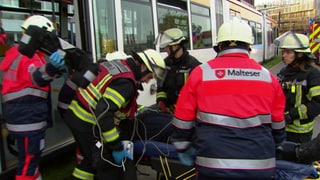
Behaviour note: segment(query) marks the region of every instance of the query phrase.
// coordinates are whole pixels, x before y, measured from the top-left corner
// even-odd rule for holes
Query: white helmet
[[[21,26],[22,29],[27,30],[29,26],[36,26],[40,28],[42,28],[50,32],[54,31],[55,29],[52,22],[47,18],[43,16],[39,15],[34,15],[29,17],[23,22],[23,24]]]
[[[233,19],[229,21],[222,24],[219,29],[217,39],[217,43],[218,43],[226,41],[238,41],[243,42],[249,44],[253,44],[254,40],[254,39],[251,27],[246,23],[245,22],[238,19]]]
[[[183,37],[183,33],[180,29],[176,28],[172,28],[160,33],[157,39],[159,41],[158,43],[161,49],[167,46],[178,45],[176,44],[184,43],[188,40],[187,39],[184,35]]]
[[[114,51],[116,52],[108,53],[107,53],[105,58],[107,58],[105,59],[109,61],[121,59],[126,59],[130,57],[132,57],[128,55],[122,51]]]
[[[139,58],[147,67],[149,71],[153,73],[158,82],[158,83],[162,84],[166,75],[167,70],[166,67],[165,63],[163,59],[159,53],[153,49],[147,49],[142,52],[138,52],[138,53],[133,52],[133,56],[136,58]]]
[[[293,31],[289,31],[280,36],[275,40],[278,44],[279,48],[284,49],[288,49],[293,50],[296,52],[312,53],[309,47],[309,39],[306,35],[292,32]]]
[[[316,58],[312,53],[311,49],[310,48],[309,39],[306,35],[292,32],[293,31],[288,31],[283,34],[275,39],[274,42],[280,49],[287,49],[292,50],[296,52],[300,52],[305,54],[311,59],[316,59]]]

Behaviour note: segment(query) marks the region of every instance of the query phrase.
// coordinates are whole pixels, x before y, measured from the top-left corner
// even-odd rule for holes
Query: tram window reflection
[[[122,1],[122,11],[123,19],[122,23],[123,27],[123,37],[124,51],[129,54],[131,50],[137,51],[141,51],[150,48],[155,48],[153,43],[155,39],[154,37],[153,18],[151,7],[151,2],[144,0],[140,0],[138,1]]]
[[[112,0],[100,0],[96,0],[98,1],[93,1],[94,10],[94,19],[95,31],[96,53],[98,58],[104,58],[106,54],[112,52],[116,50],[116,27],[115,18],[114,1]]]

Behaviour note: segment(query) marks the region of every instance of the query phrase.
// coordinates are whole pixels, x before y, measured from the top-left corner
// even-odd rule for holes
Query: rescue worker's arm
[[[286,137],[285,124],[284,115],[285,101],[285,97],[282,89],[278,81],[275,76],[272,75],[272,80],[274,88],[274,92],[273,105],[271,111],[271,115],[272,123],[271,128],[272,126],[272,133],[276,146],[278,146],[284,141]]]
[[[57,53],[53,53],[50,57],[50,62],[45,64],[38,68],[34,68],[31,72],[31,74],[33,82],[39,86],[45,86],[49,84],[54,78],[60,75],[63,71],[64,73],[64,69],[60,69],[64,66],[64,61],[60,52],[55,52]]]
[[[67,111],[68,107],[69,106],[71,102],[74,98],[76,94],[76,91],[78,87],[75,83],[68,78],[66,82],[63,85],[59,93],[58,97],[58,101],[57,108],[61,117],[64,118],[65,112]]]
[[[164,88],[162,87],[158,87],[157,89],[156,98],[156,102],[159,109],[160,110],[163,112],[168,112],[166,108],[167,94]]]
[[[191,69],[190,74],[192,70],[197,66],[202,64],[199,60],[192,56],[190,58],[190,65]]]
[[[76,71],[71,74],[63,85],[59,93],[58,100],[57,108],[61,117],[64,118],[64,115],[70,104],[76,95],[76,92],[78,88],[86,88],[92,81],[96,76],[100,70],[99,68],[99,64],[95,64],[89,63],[87,69],[83,69],[82,71]]]
[[[172,135],[172,143],[178,152],[178,157],[181,162],[185,165],[189,166],[193,166],[194,162],[195,162],[196,152],[193,146],[194,138],[195,134],[194,133],[194,129],[195,131],[194,124],[196,119],[197,109],[198,111],[197,101],[196,88],[201,81],[201,77],[196,75],[200,69],[196,68],[190,75],[186,83],[181,90],[179,98],[178,98],[174,114],[174,117],[172,121],[174,128]]]
[[[116,79],[111,82],[103,95],[104,98],[100,99],[96,107],[95,114],[98,119],[98,122],[101,128],[102,135],[104,139],[105,147],[114,150],[122,150],[122,146],[119,137],[119,133],[116,126],[114,122],[114,113],[120,109],[120,108],[125,106],[127,102],[131,101],[134,97],[135,93],[135,86],[133,82],[128,79],[123,78],[119,79]]]
[[[187,151],[190,147],[193,141],[194,133],[194,125],[196,118],[198,106],[197,105],[197,99],[196,90],[199,85],[197,84],[201,83],[201,77],[198,75],[201,70],[200,68],[195,68],[188,78],[188,80],[181,90],[180,95],[177,102],[172,123],[174,127],[174,130],[172,136],[172,142],[178,152],[183,152]]]
[[[319,115],[320,103],[320,73],[317,69],[313,69],[310,73],[307,79],[307,87],[309,88],[307,94],[308,92],[307,97],[308,101],[306,102],[302,102],[302,104],[297,107],[294,107],[290,109],[287,113],[290,117],[292,121],[298,119],[312,119]],[[303,100],[306,97],[302,97]]]

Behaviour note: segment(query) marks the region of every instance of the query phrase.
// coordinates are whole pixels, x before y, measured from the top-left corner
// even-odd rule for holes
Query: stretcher
[[[157,172],[157,179],[163,179],[167,180],[172,179],[182,179],[191,180],[196,179],[196,171],[194,167],[189,167],[182,164],[178,159],[177,151],[172,144],[162,141],[168,138],[171,134],[170,126],[166,125],[171,122],[172,116],[157,111],[155,106],[150,107],[144,109],[146,110],[140,114],[141,116],[136,119],[140,119],[138,126],[141,131],[137,133],[146,136],[140,137],[134,141],[134,149],[135,159],[137,163],[149,165],[153,169]],[[295,177],[299,176],[298,180],[300,180],[309,175],[313,171],[310,164],[310,166],[302,164],[287,161],[283,162],[277,161],[277,173],[282,173],[274,175],[278,178],[273,178],[276,180],[294,180],[290,177],[296,176]],[[320,163],[316,162],[314,165],[315,169],[320,170]],[[320,180],[320,178],[307,178],[303,180],[319,179]]]
[[[134,152],[136,159],[140,160],[143,159],[143,164],[149,165],[153,169],[157,172],[157,180],[196,180],[196,169],[193,167],[185,166],[178,160],[178,156],[176,151],[173,145],[167,143],[155,141],[151,141],[136,140],[134,143]],[[298,175],[291,176],[290,172],[298,174],[301,170],[301,177],[305,177],[310,174],[312,170],[306,167],[307,165],[295,163],[287,161],[277,161],[277,170],[278,176],[273,180],[300,180],[301,178],[297,179]],[[316,161],[313,165],[319,175],[320,167],[320,163]],[[304,178],[304,180],[320,180],[320,177],[307,177],[309,178]],[[284,173],[279,172],[278,169],[284,170]]]
[[[319,174],[320,170],[320,165],[319,161],[315,161],[313,165],[317,171],[319,176],[318,178],[306,178],[303,180],[320,180],[320,172]]]
[[[149,165],[157,172],[157,180],[174,180],[172,179],[179,180],[196,180],[196,171],[194,167],[189,167],[181,164],[178,158],[177,152],[173,146],[173,145],[167,143],[155,141],[149,141],[135,140],[134,143],[134,151],[135,157],[137,157],[138,161],[142,160],[146,165],[145,161]]]

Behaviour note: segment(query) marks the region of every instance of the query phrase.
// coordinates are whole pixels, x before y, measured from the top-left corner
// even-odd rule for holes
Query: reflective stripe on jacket
[[[96,124],[96,117],[93,116],[92,112],[95,112],[96,107],[98,102],[101,98],[105,98],[113,102],[119,109],[115,112],[113,116],[115,125],[119,124],[121,120],[126,119],[133,119],[137,108],[136,97],[137,99],[138,94],[136,93],[134,98],[127,101],[115,90],[108,86],[114,80],[120,78],[126,78],[132,80],[136,84],[137,84],[133,73],[130,69],[125,60],[114,60],[112,61],[107,61],[100,63],[100,67],[101,71],[97,77],[93,81],[86,89],[80,89],[76,93],[77,98],[70,103],[69,109],[81,120],[87,123]],[[106,131],[102,132],[105,142],[109,142],[113,141],[119,137],[119,133],[115,126]]]
[[[48,98],[50,87],[49,85],[42,86],[38,86],[32,77],[36,76],[37,79],[46,81],[43,77],[41,73],[34,75],[35,70],[36,71],[40,72],[40,68],[45,66],[46,61],[45,61],[43,53],[37,52],[35,54],[32,58],[29,58],[20,54],[16,45],[6,52],[6,56],[1,63],[0,68],[3,72],[2,89],[2,101],[6,104],[3,113],[6,120],[6,126],[11,133],[32,133],[36,131],[41,131],[52,125],[51,111],[48,105],[50,98]]]
[[[198,172],[213,178],[253,178],[259,177],[264,178],[272,176],[275,165],[275,148],[276,144],[281,143],[285,138],[285,125],[283,113],[284,112],[285,100],[280,84],[274,75],[253,60],[249,58],[247,51],[240,49],[229,49],[221,52],[217,58],[197,67],[193,70],[181,92],[178,100],[173,120],[172,122],[175,128],[172,138],[174,146],[180,151],[186,150],[192,143],[196,143],[197,151],[196,163]]]
[[[30,89],[21,93],[21,95],[33,95],[42,97],[47,93],[43,93],[49,91],[49,86],[40,87],[34,83],[32,78],[32,74],[35,68],[43,66],[46,62],[42,53],[36,53],[30,60],[28,57],[21,55],[18,51],[17,46],[14,46],[6,52],[6,56],[1,63],[0,69],[4,72],[2,84],[5,84],[5,86],[2,86],[2,96],[9,93],[18,92],[26,88]],[[13,98],[8,98],[10,101]],[[39,92],[43,90],[45,92]],[[18,98],[19,96],[15,97]]]
[[[285,111],[289,114],[293,121],[292,123],[287,124],[286,131],[294,133],[307,133],[312,131],[314,127],[314,118],[319,114],[320,104],[320,73],[318,69],[311,66],[306,66],[304,72],[298,68],[288,65],[279,72],[278,77],[281,82],[284,93],[286,96],[286,107]]]
[[[187,50],[184,49],[184,52],[180,58],[173,58],[169,56],[165,58],[165,62],[169,69],[167,73],[166,78],[162,87],[158,87],[156,96],[157,100],[157,102],[162,101],[166,104],[168,111],[173,114],[175,107],[175,105],[181,89],[185,83],[191,71],[197,66],[201,64],[197,59],[189,54]]]

